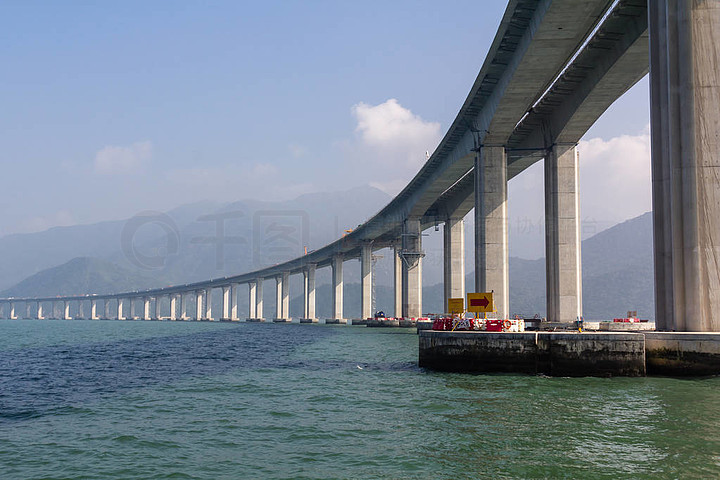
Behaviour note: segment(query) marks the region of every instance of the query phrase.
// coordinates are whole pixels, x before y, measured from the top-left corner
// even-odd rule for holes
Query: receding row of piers
[[[316,269],[326,267],[331,268],[331,314],[325,323],[347,323],[344,310],[343,263],[350,260],[360,260],[361,319],[373,317],[373,251],[390,247],[394,258],[394,316],[405,318],[422,318],[422,239],[423,223],[420,218],[408,217],[403,223],[399,238],[390,244],[367,241],[350,249],[350,253],[337,253],[323,259],[321,263],[307,263],[288,271],[275,269],[272,275],[244,275],[242,280],[232,278],[179,287],[117,294],[0,300],[0,315],[6,318],[18,318],[17,304],[24,304],[26,318],[59,318],[170,320],[204,320],[239,321],[241,314],[238,310],[241,285],[248,285],[247,321],[265,321],[263,287],[266,280],[275,281],[275,322],[290,322],[290,275],[303,275],[303,308],[300,323],[316,323]],[[556,145],[546,154],[545,166],[547,277],[547,299],[548,317],[556,321],[569,322],[582,314],[578,193],[578,157],[575,145]],[[509,318],[509,299],[507,187],[507,154],[504,146],[483,146],[478,151],[475,168],[475,265],[476,271],[475,292],[495,291],[495,302],[498,318]],[[460,216],[449,215],[443,220],[444,299],[465,297],[464,219]],[[213,293],[216,289],[222,292],[219,312],[213,312]]]

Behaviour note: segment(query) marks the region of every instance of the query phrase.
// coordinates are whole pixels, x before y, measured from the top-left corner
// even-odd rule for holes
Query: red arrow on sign
[[[476,306],[487,307],[489,304],[489,300],[485,297],[484,297],[480,299],[471,299],[471,306]]]

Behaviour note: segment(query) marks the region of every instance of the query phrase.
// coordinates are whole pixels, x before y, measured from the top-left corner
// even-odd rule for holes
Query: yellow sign
[[[494,312],[493,292],[487,292],[485,293],[467,293],[467,310],[471,312],[480,313],[485,313]]]
[[[462,314],[464,311],[464,298],[448,298],[448,307],[449,313],[454,314]]]

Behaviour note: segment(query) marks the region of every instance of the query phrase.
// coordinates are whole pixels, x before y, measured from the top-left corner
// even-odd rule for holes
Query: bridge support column
[[[666,0],[649,3],[651,97],[653,205],[655,262],[656,323],[658,330],[703,332],[720,331],[720,174],[720,55],[717,47],[720,43],[720,2]]]
[[[156,296],[155,298],[154,311],[153,320],[160,320],[161,318],[161,306],[163,297],[161,296]]]
[[[71,319],[70,314],[70,302],[66,300],[64,301],[63,302],[63,320],[69,320]]]
[[[188,304],[188,293],[180,293],[180,320],[187,320],[189,319]]]
[[[222,297],[221,310],[221,314],[220,321],[230,321],[230,286],[222,286]]]
[[[393,247],[394,265],[394,317],[402,317],[403,292],[402,269],[403,262],[401,252],[402,250],[401,241]]]
[[[448,304],[448,298],[465,298],[465,292],[464,245],[464,222],[463,218],[451,217],[445,220],[443,229],[444,265],[444,311],[449,313]]]
[[[504,146],[482,146],[475,160],[475,292],[494,292],[494,303],[498,318],[509,318],[509,269],[507,205],[507,172],[506,155]]]
[[[80,319],[85,319],[84,308],[84,301],[82,300],[78,300],[78,304],[77,311],[78,309],[77,318]],[[29,311],[28,314],[29,316]]]
[[[424,255],[422,251],[422,233],[420,225],[420,220],[415,218],[410,218],[405,220],[403,228],[402,245],[401,258],[402,256],[402,314],[403,318],[417,318],[422,316],[422,258]]]
[[[238,314],[238,304],[239,284],[233,283],[230,290],[231,305],[230,312],[230,321],[236,321],[239,319]]]
[[[289,304],[289,273],[282,273],[282,286],[281,290],[282,310],[282,316],[278,317],[281,320],[290,321]]]
[[[303,293],[304,305],[303,318],[301,319],[301,323],[313,323],[317,322],[316,315],[315,288],[315,284],[316,264],[311,264],[303,271],[304,281],[304,289]]]
[[[203,291],[199,290],[195,293],[196,300],[195,305],[196,306],[195,317],[194,319],[197,321],[201,321],[203,317],[204,310],[203,305]]]
[[[326,323],[337,324],[344,324],[348,321],[343,317],[344,313],[344,294],[343,271],[343,259],[341,255],[336,255],[332,260],[331,268],[332,270],[332,282],[331,286],[332,290],[332,318],[326,320]]]
[[[150,311],[150,304],[151,300],[149,297],[145,297],[144,299],[143,297],[143,320],[147,321],[151,320]]]
[[[255,282],[248,282],[248,319],[254,319],[258,318],[257,311],[257,305],[258,301],[257,292],[257,287],[261,281],[259,280]]]
[[[90,319],[92,320],[96,320],[98,319],[97,310],[97,300],[93,299],[92,299],[90,303],[91,303],[90,310]],[[40,311],[39,316],[42,312]]]
[[[10,319],[17,319],[16,311],[15,308],[15,304],[14,302],[10,302],[9,320]]]
[[[369,243],[361,245],[361,256],[360,260],[361,266],[361,319],[367,319],[373,316],[372,307],[373,296],[372,287],[373,282],[372,275],[372,245]]]
[[[275,285],[276,289],[275,293],[275,319],[281,319],[283,315],[283,277],[278,275],[275,279]]]
[[[107,320],[111,319],[110,312],[110,300],[108,299],[104,299],[104,315],[102,319]]]
[[[579,213],[579,195],[578,190],[579,182],[578,155],[576,145],[556,144],[547,155],[544,162],[545,172],[545,234],[546,256],[546,294],[547,318],[553,322],[572,322],[582,315],[582,288],[581,247]]]
[[[129,305],[129,319],[134,320],[136,319],[136,298],[130,298],[128,299]]]
[[[125,299],[123,298],[118,298],[117,303],[117,317],[116,315],[117,320],[125,320],[126,318],[124,315],[124,311]]]
[[[179,319],[178,312],[178,295],[176,294],[171,294],[169,298],[170,302],[170,317],[169,317],[171,321],[176,321]]]
[[[211,321],[213,320],[212,311],[212,288],[209,288],[203,291],[203,303],[205,310],[204,320]]]
[[[263,309],[264,305],[263,296],[263,289],[264,279],[260,278],[257,280],[256,291],[256,303],[255,314],[257,319],[262,320],[264,314]]]
[[[32,318],[31,315],[31,303],[29,302],[25,302],[25,319],[29,319]],[[82,303],[79,304],[82,305]]]
[[[43,305],[41,301],[38,301],[37,303],[37,307],[36,318],[40,320],[43,319],[44,319],[43,312]]]

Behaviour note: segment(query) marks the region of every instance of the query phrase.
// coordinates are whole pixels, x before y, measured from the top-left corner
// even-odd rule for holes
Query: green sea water
[[[662,378],[555,378],[515,375],[466,375],[429,372],[417,367],[417,338],[414,331],[343,326],[159,322],[0,320],[0,479],[463,479],[490,478],[720,478],[720,378],[686,379]]]

